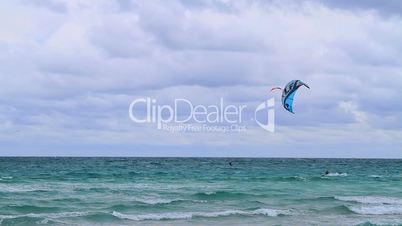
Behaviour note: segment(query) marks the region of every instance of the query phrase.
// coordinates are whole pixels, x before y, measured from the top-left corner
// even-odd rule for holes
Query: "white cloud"
[[[397,15],[384,16],[388,10],[378,12],[369,7],[345,7],[317,1],[205,1],[201,3],[152,1],[130,2],[106,0],[94,2],[75,1],[35,1],[25,5],[17,1],[0,3],[1,26],[0,35],[0,120],[5,132],[23,128],[28,140],[35,138],[47,140],[57,134],[61,137],[60,143],[96,143],[151,144],[156,140],[162,145],[251,145],[264,146],[270,143],[277,147],[291,148],[291,144],[306,145],[313,148],[318,136],[321,141],[316,149],[337,143],[347,143],[359,134],[358,142],[370,143],[374,134],[380,134],[376,142],[400,148],[395,138],[400,138],[402,104],[398,102],[402,97],[400,90],[402,86],[402,18]],[[285,130],[266,140],[265,133],[252,130],[246,135],[205,134],[201,136],[192,134],[171,135],[158,132],[151,128],[140,130],[128,120],[126,111],[131,100],[136,96],[153,96],[163,101],[185,97],[201,103],[216,102],[220,96],[235,103],[258,103],[267,97],[269,87],[283,84],[293,79],[301,79],[310,85],[311,90],[299,92],[296,97],[295,116],[278,109],[277,121]],[[4,134],[0,139],[13,143],[21,138]],[[362,125],[369,125],[369,129],[362,130]],[[312,135],[305,135],[306,129]]]
[[[354,119],[357,123],[364,124],[364,125],[368,123],[367,114],[366,116],[365,112],[361,111],[358,109],[357,105],[352,102],[348,101],[341,101],[339,104],[339,108],[344,112],[348,114],[351,114],[354,118]]]

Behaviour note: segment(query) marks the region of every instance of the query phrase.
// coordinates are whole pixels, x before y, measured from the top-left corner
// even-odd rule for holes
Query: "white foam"
[[[285,215],[290,215],[292,214],[290,210],[271,209],[263,208],[262,209],[258,209],[252,212],[253,213],[259,215],[259,214],[269,216],[276,217],[274,216]]]
[[[350,210],[358,214],[367,215],[401,215],[402,213],[402,205],[377,205],[375,206],[356,206],[348,207]]]
[[[204,203],[208,202],[204,200],[199,200],[175,199],[167,199],[156,197],[137,197],[139,198],[134,198],[131,200],[138,202],[151,205],[163,204],[167,204],[180,201],[187,201],[197,203]]]
[[[188,219],[192,218],[192,213],[179,213],[181,212],[175,213],[155,213],[139,215],[135,215],[125,214],[114,211],[113,211],[112,215],[121,219],[134,220],[132,221],[152,220],[163,220],[184,219]]]
[[[343,176],[348,176],[348,174],[346,173],[329,173],[324,176],[326,176],[330,177]]]
[[[2,221],[6,219],[13,219],[23,217],[41,218],[50,219],[56,219],[66,217],[76,217],[88,215],[88,212],[62,212],[58,213],[32,213],[16,215],[0,215],[0,225]]]
[[[204,212],[194,213],[195,216],[206,217],[213,217],[226,216],[239,214],[237,215],[244,215],[248,213],[246,211],[238,210],[224,210],[226,211],[209,212]]]
[[[165,220],[186,219],[190,219],[194,217],[217,217],[235,215],[246,215],[250,216],[255,215],[263,215],[267,216],[274,217],[281,215],[291,215],[291,211],[287,210],[272,209],[264,208],[251,211],[239,210],[227,210],[211,212],[180,212],[158,213],[154,213],[138,215],[133,215],[120,213],[116,211],[113,211],[112,215],[121,219],[134,220],[132,221],[153,220]]]
[[[342,201],[352,202],[356,202],[366,204],[397,204],[402,205],[402,198],[391,197],[377,196],[335,196],[335,199]]]
[[[266,208],[260,208],[262,209],[257,209],[252,211],[236,210],[229,210],[213,212],[202,212],[194,213],[193,216],[210,217],[228,216],[231,215],[262,215],[274,217],[281,215],[289,215],[291,214],[289,210],[270,209]]]
[[[180,199],[170,199],[172,200],[157,198],[147,197],[149,198],[134,198],[134,201],[140,202],[146,204],[154,205],[159,204],[166,204],[171,203],[176,201],[180,201]]]
[[[40,184],[34,185],[20,185],[22,184],[14,185],[0,184],[0,191],[3,192],[32,192],[40,190],[45,191],[51,191],[51,189],[46,185],[38,185]]]
[[[13,219],[14,217],[10,215],[0,215],[0,224],[2,224],[2,222],[6,219]]]

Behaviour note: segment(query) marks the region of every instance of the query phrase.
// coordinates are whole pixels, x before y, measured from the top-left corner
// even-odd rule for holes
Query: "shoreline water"
[[[402,160],[365,159],[245,158],[219,158],[99,157],[0,157],[0,224],[28,224],[123,225],[242,225],[246,224],[257,225],[360,225],[402,225]],[[328,176],[322,175],[327,170],[334,174]]]

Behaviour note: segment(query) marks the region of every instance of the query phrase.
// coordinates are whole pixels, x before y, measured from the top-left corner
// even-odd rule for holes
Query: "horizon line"
[[[91,156],[87,156],[71,155],[72,156],[64,155],[21,155],[0,155],[0,158],[211,158],[222,159],[226,158],[239,159],[345,159],[378,160],[402,160],[402,157],[398,158],[387,157],[381,158],[383,157],[288,157],[290,156],[284,157],[262,157],[240,156],[100,156],[102,155],[97,156],[95,155]]]

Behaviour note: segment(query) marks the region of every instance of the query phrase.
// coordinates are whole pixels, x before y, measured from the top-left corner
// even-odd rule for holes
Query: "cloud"
[[[386,145],[392,150],[400,147],[402,107],[397,100],[401,100],[402,72],[402,20],[397,10],[400,4],[392,1],[380,5],[372,1],[356,2],[334,1],[173,1],[167,4],[163,1],[122,1],[104,0],[95,3],[76,1],[60,1],[0,2],[1,27],[11,28],[0,30],[0,79],[0,120],[4,134],[0,139],[12,145],[20,140],[19,136],[9,135],[7,131],[22,130],[28,147],[36,146],[45,149],[65,149],[62,144],[71,143],[76,147],[95,148],[101,143],[116,149],[128,150],[130,146],[145,147],[156,142],[161,146],[181,145],[196,150],[202,147],[232,147],[234,156],[241,152],[239,146],[255,148],[255,155],[262,156],[267,145],[288,150],[288,154],[296,154],[292,147],[297,144],[305,148],[304,154],[333,145],[341,147],[348,143],[363,145],[355,150],[356,156],[362,153],[362,148],[368,148],[375,155],[380,145]],[[135,97],[150,96],[163,103],[169,103],[175,98],[188,98],[196,103],[215,104],[222,97],[231,103],[255,106],[266,99],[271,86],[283,86],[291,79],[300,79],[309,84],[312,90],[300,90],[295,97],[295,115],[287,114],[282,108],[277,108],[277,121],[280,131],[269,138],[254,125],[247,134],[166,134],[151,127],[132,124],[127,115],[128,105]],[[277,106],[281,105],[277,95]]]
[[[322,2],[330,7],[337,7],[339,8],[353,11],[354,10],[366,10],[377,11],[381,13],[385,16],[394,15],[400,15],[402,11],[402,4],[400,1],[396,0],[383,1],[369,0],[347,1],[349,0],[322,0],[318,2]]]
[[[22,3],[23,4],[33,5],[33,6],[46,8],[52,10],[57,11],[55,12],[65,13],[67,9],[66,10],[66,5],[62,2],[61,1],[41,0],[28,0],[30,1],[23,0]]]
[[[359,110],[357,106],[354,103],[350,102],[343,102],[343,101],[339,103],[339,108],[344,112],[353,116],[355,121],[358,123],[365,124],[367,123],[367,117],[365,113]]]

